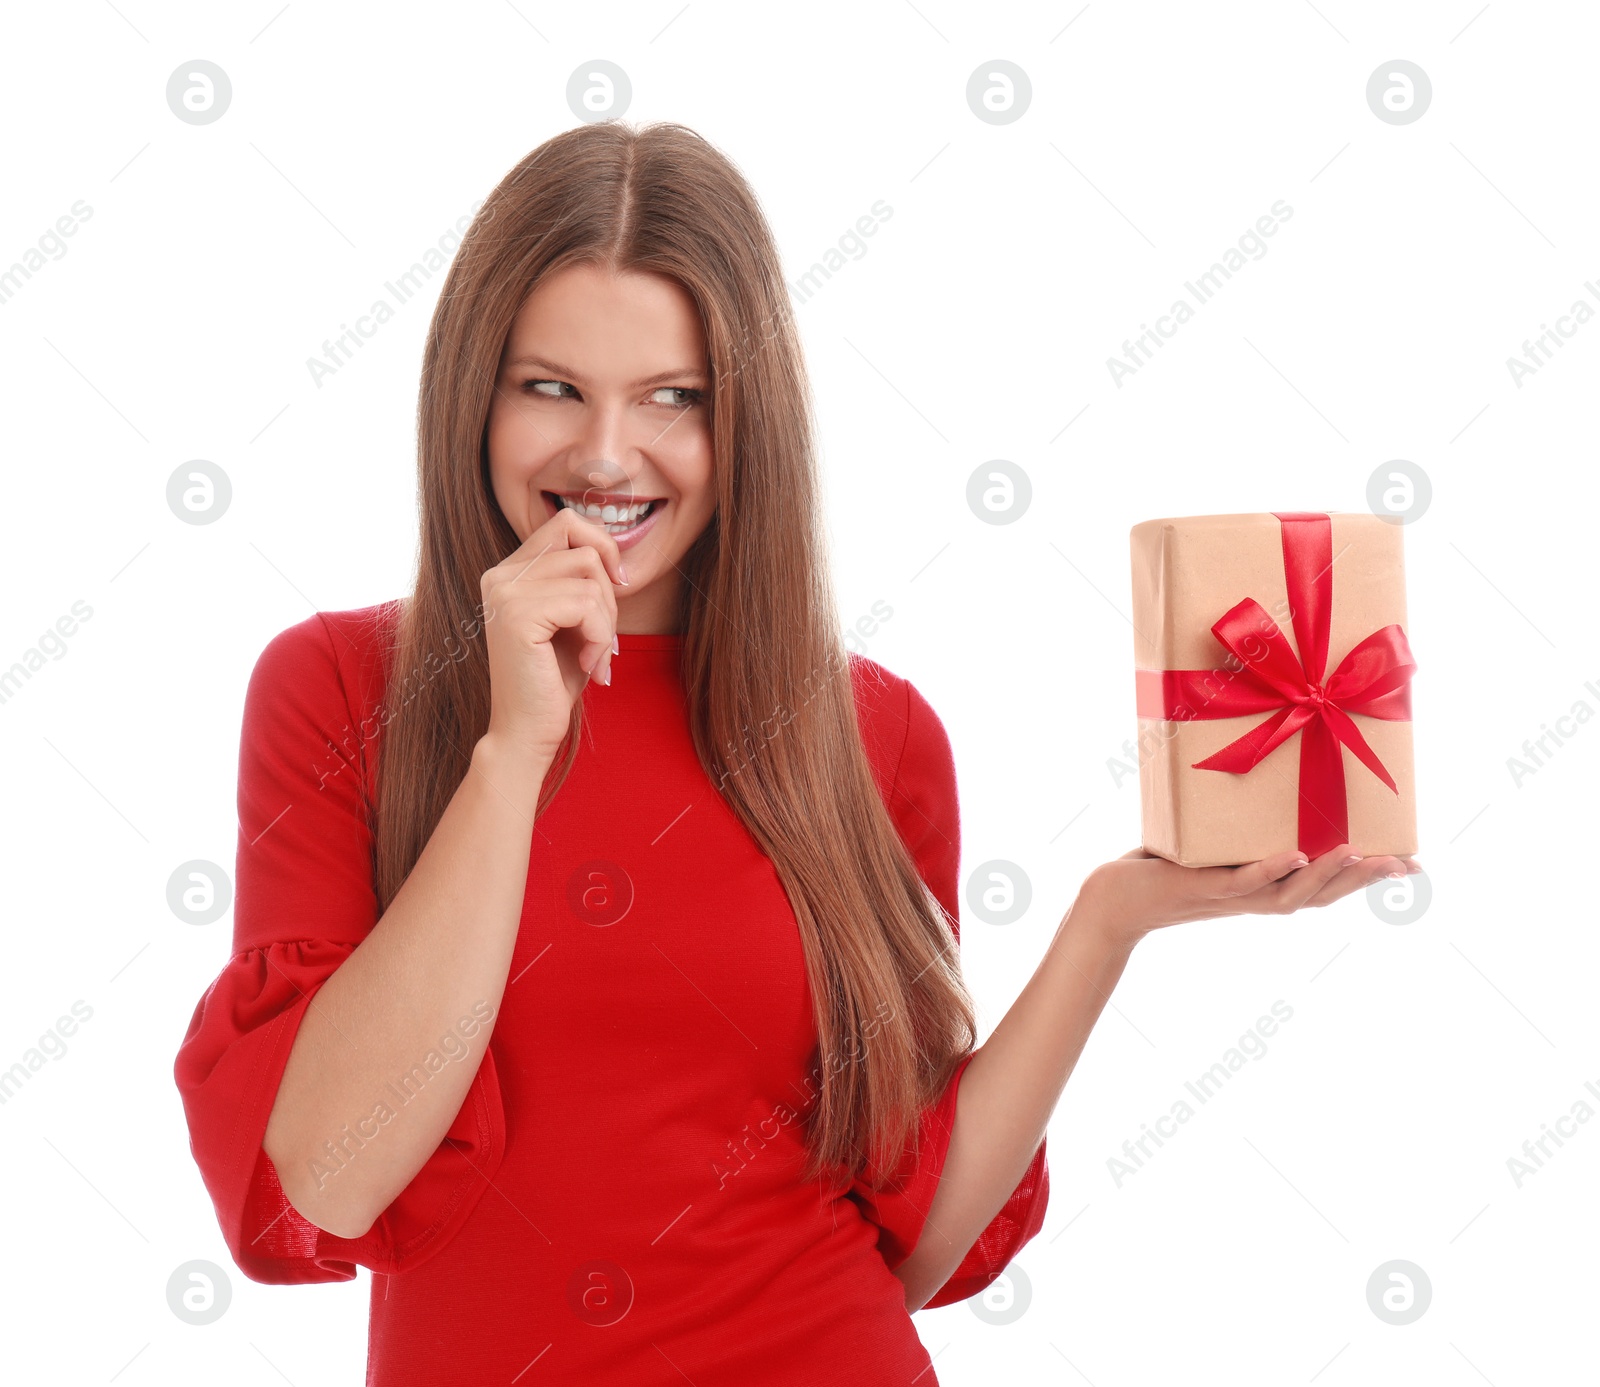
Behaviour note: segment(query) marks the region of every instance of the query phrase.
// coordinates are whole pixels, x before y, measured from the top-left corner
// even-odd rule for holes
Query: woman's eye
[[[531,379],[524,382],[523,389],[525,393],[537,393],[551,399],[575,398],[578,394],[569,382],[551,379]],[[687,408],[700,402],[705,392],[701,390],[683,387],[661,387],[651,393],[656,396],[665,395],[680,397],[654,401],[672,408]],[[567,391],[574,392],[568,396]]]

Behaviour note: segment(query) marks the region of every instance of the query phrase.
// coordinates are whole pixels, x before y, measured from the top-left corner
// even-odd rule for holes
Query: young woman
[[[824,561],[805,372],[771,235],[749,187],[725,159],[683,126],[597,123],[553,137],[509,173],[470,226],[443,289],[427,340],[419,410],[421,554],[406,600],[310,616],[269,642],[249,682],[242,729],[234,952],[197,1007],[175,1066],[197,1160],[237,1266],[262,1283],[339,1281],[372,1269],[369,1383],[935,1384],[909,1312],[979,1293],[1041,1225],[1047,1196],[1045,1126],[1091,1029],[1141,935],[1180,921],[1325,904],[1408,864],[1337,851],[1298,867],[1294,853],[1239,868],[1187,869],[1134,852],[1091,873],[1026,989],[980,1050],[958,960],[959,825],[952,751],[936,713],[910,682],[843,648]]]

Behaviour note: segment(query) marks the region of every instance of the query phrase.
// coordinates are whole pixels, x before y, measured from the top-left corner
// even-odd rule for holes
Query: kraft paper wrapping
[[[1280,521],[1271,513],[1156,519],[1137,524],[1130,531],[1136,666],[1144,670],[1241,668],[1210,630],[1214,622],[1245,597],[1260,602],[1299,655],[1289,607]],[[1301,734],[1289,738],[1246,774],[1191,768],[1264,721],[1264,713],[1193,721],[1138,718],[1143,847],[1150,852],[1187,866],[1240,865],[1297,847]],[[1329,512],[1332,540],[1332,603],[1327,673],[1331,673],[1354,645],[1383,626],[1406,622],[1401,526],[1367,513]],[[1417,849],[1411,723],[1350,713],[1353,721],[1397,784],[1397,795],[1342,745],[1351,849],[1364,856],[1412,854]]]

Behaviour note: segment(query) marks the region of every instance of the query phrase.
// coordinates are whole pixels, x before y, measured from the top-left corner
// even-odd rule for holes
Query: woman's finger
[[[1309,860],[1297,850],[1289,850],[1255,862],[1235,867],[1195,868],[1196,884],[1201,894],[1217,901],[1234,901],[1242,897],[1248,897],[1282,879],[1298,869],[1302,871]]]
[[[1236,902],[1238,910],[1251,913],[1291,913],[1305,905],[1339,873],[1350,865],[1355,855],[1347,842],[1310,860],[1308,865]]]
[[[1375,855],[1344,868],[1327,882],[1306,904],[1312,906],[1322,906],[1390,877],[1406,875],[1404,859]]]

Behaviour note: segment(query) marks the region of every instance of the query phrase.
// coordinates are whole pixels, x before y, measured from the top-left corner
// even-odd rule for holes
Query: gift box
[[[1363,857],[1416,852],[1410,688],[1415,666],[1406,637],[1402,526],[1371,514],[1288,512],[1154,519],[1130,530],[1143,847],[1147,851],[1188,866],[1237,865],[1294,848],[1314,857],[1347,840]]]

